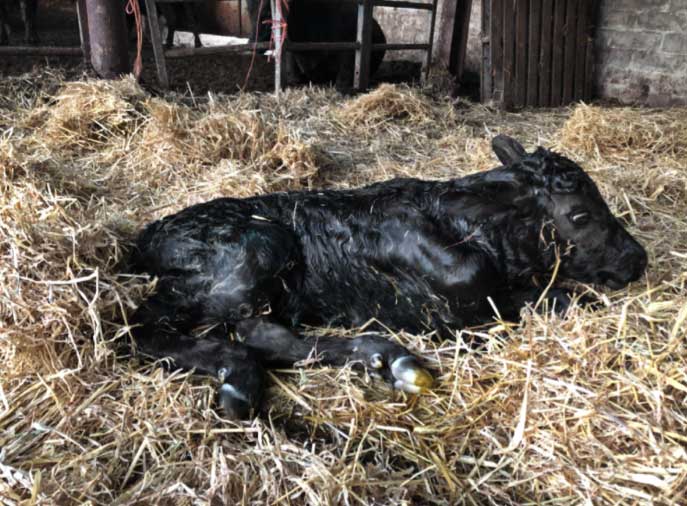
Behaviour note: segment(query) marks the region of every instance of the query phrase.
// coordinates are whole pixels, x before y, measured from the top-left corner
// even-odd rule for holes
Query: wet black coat
[[[218,376],[221,382],[220,399],[228,416],[243,418],[259,406],[265,384],[264,367],[289,364],[315,356],[322,362],[339,365],[349,360],[364,363],[389,380],[397,388],[416,393],[431,386],[431,376],[405,348],[376,335],[362,335],[354,339],[321,338],[301,339],[290,330],[301,324],[357,327],[372,320],[383,327],[413,331],[437,331],[444,336],[466,325],[493,321],[495,307],[503,318],[516,318],[522,305],[542,297],[542,289],[532,281],[535,274],[549,275],[559,258],[560,276],[619,288],[639,278],[647,266],[646,252],[612,215],[591,179],[573,161],[541,148],[529,155],[515,140],[497,136],[493,146],[505,167],[445,182],[397,179],[354,190],[278,193],[245,199],[224,198],[193,206],[147,226],[137,241],[135,265],[159,279],[156,293],[143,303],[132,318],[138,348],[154,357],[171,358],[176,366]],[[565,291],[552,288],[547,297],[564,308],[571,301]],[[235,331],[240,341],[228,341],[228,331]],[[193,336],[196,328],[203,327],[202,337]]]
[[[140,264],[149,272],[161,278],[161,287],[183,300],[183,306],[204,321],[236,321],[269,311],[276,319],[291,326],[299,324],[359,326],[374,318],[390,328],[421,332],[438,328],[457,328],[490,320],[494,313],[486,297],[490,297],[507,317],[521,308],[523,294],[532,288],[532,274],[551,272],[557,247],[571,241],[550,224],[556,219],[547,208],[552,200],[545,185],[539,188],[528,168],[511,166],[446,182],[397,179],[354,190],[280,193],[241,200],[226,198],[197,205],[150,225],[139,238]],[[569,160],[543,151],[541,155],[559,163],[558,181],[572,181],[572,175],[563,173],[564,163],[574,167],[579,196],[573,197],[598,213],[596,229],[578,239],[598,237],[597,251],[581,252],[581,244],[562,259],[562,273],[583,281],[624,284],[638,277],[646,266],[646,254],[611,215],[590,179]],[[575,193],[565,190],[562,195],[570,200]]]

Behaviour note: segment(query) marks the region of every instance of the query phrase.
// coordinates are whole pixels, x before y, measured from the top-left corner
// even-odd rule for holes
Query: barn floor
[[[687,109],[649,110],[584,106],[538,112],[504,113],[462,101],[452,106],[438,86],[424,90],[390,85],[352,99],[321,89],[290,90],[279,103],[269,94],[241,93],[232,96],[176,94],[152,97],[129,79],[113,82],[65,79],[69,74],[53,68],[0,79],[0,504],[324,504],[684,504],[687,482]],[[430,336],[390,335],[423,357],[438,377],[436,388],[425,396],[405,396],[356,371],[308,366],[273,372],[268,398],[258,419],[242,423],[225,422],[214,408],[212,379],[167,372],[155,364],[130,360],[126,321],[136,304],[154,288],[150,280],[122,273],[132,237],[145,222],[219,195],[244,196],[284,189],[352,187],[397,176],[449,178],[497,165],[488,143],[497,132],[515,135],[529,147],[541,143],[566,153],[587,168],[612,206],[650,253],[647,277],[622,291],[599,293],[604,306],[595,312],[575,306],[566,318],[527,312],[519,326],[496,322],[492,327],[464,330],[455,341],[438,343]],[[462,344],[476,335],[488,343],[478,352]]]

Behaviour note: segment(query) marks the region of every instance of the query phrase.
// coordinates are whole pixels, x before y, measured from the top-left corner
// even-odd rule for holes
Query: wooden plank
[[[541,107],[549,107],[551,104],[551,84],[552,62],[552,48],[553,44],[552,40],[554,19],[553,14],[553,0],[543,0],[541,4],[541,26],[540,49],[538,78],[539,90],[538,105]]]
[[[566,17],[564,32],[565,45],[563,77],[563,92],[562,103],[565,105],[572,103],[575,79],[576,56],[577,42],[576,38],[577,30],[578,6],[581,0],[567,0]]]
[[[490,24],[491,36],[491,58],[492,66],[490,78],[492,79],[492,89],[490,92],[495,101],[502,103],[503,99],[504,81],[503,77],[504,49],[503,17],[505,0],[491,0],[491,10],[492,14]]]
[[[562,102],[562,90],[564,57],[564,44],[565,40],[564,35],[566,4],[569,0],[555,0],[554,11],[554,24],[552,40],[552,66],[551,89],[551,97],[550,102],[551,106],[556,107],[560,106]]]
[[[526,104],[527,93],[528,43],[528,20],[529,0],[516,0],[515,5],[515,35],[516,39],[515,62],[515,74],[514,107],[524,107]]]
[[[490,28],[493,21],[492,5],[496,0],[481,0],[481,38],[482,42],[480,63],[481,71],[480,96],[483,103],[487,102],[493,98],[492,76],[493,72],[492,46],[494,42],[494,35]]]
[[[461,79],[463,74],[465,63],[470,20],[472,8],[472,0],[458,0],[458,4],[456,8],[449,61],[449,71],[455,76],[458,83]],[[488,37],[488,30],[482,30],[483,37]]]
[[[503,20],[503,108],[510,111],[513,107],[514,99],[515,59],[515,0],[504,0]]]
[[[17,56],[58,56],[79,57],[84,55],[82,47],[72,46],[17,46],[0,46],[0,55]]]
[[[162,45],[156,0],[145,0],[148,15],[149,29],[158,76],[159,84],[163,89],[169,88],[169,80],[166,65],[164,50]]]
[[[80,42],[84,58],[87,62],[90,61],[90,42],[88,34],[88,25],[87,12],[85,0],[77,0],[76,4],[77,12],[77,17],[79,29]]]
[[[181,58],[195,56],[202,56],[222,54],[233,53],[245,53],[249,54],[256,49],[269,49],[272,43],[266,42],[259,42],[257,43],[235,44],[230,45],[206,46],[198,48],[192,47],[181,47],[165,50],[164,54],[166,58]]]
[[[542,0],[530,0],[529,7],[529,30],[528,53],[527,105],[530,106],[538,106],[539,77],[539,68],[541,32],[541,20]],[[544,0],[545,2],[550,3],[550,0]]]
[[[587,13],[589,0],[579,0],[576,35],[575,73],[573,95],[573,100],[577,101],[583,99],[584,91],[586,56],[588,41],[588,18]]]
[[[357,23],[357,35],[356,42],[360,45],[355,54],[354,87],[357,91],[362,91],[368,88],[369,84],[371,52],[372,14],[373,5],[371,0],[363,0],[358,8]]]
[[[434,36],[436,20],[437,6],[438,0],[433,0],[432,5],[433,9],[431,12],[430,26],[428,42],[428,46],[426,56],[424,63],[424,68],[422,74],[426,82],[429,77],[430,70],[432,58],[432,52]]]
[[[588,41],[586,50],[585,73],[585,79],[583,95],[584,100],[587,102],[591,101],[594,81],[594,40],[595,24],[597,19],[598,3],[591,0],[587,0],[587,8],[586,12],[587,24],[587,35]]]

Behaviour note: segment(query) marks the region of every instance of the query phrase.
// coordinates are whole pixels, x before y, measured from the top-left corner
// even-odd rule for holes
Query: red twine
[[[288,14],[289,6],[288,0],[277,0],[276,5],[281,21],[277,25],[276,18],[265,20],[262,24],[271,26],[271,34],[269,44],[269,49],[275,48],[275,30],[278,25],[281,29],[281,34],[280,38],[279,51],[274,53],[275,60],[281,62],[281,56],[287,36],[287,24],[286,19],[283,13],[285,10]],[[254,46],[251,62],[244,81],[244,88],[246,87],[249,78],[252,71],[257,51]],[[259,24],[255,31],[255,38],[254,43],[258,44],[259,34]],[[258,11],[258,17],[262,11],[265,0],[260,0]]]
[[[139,80],[142,70],[142,46],[143,40],[141,16],[139,0],[128,0],[125,10],[126,14],[134,16],[136,28],[137,42],[137,52],[133,67],[133,73],[136,79]]]

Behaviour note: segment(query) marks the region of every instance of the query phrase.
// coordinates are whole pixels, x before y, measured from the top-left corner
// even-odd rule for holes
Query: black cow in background
[[[35,25],[35,22],[37,14],[38,0],[19,0],[18,2],[22,20],[24,24],[24,40],[26,44],[37,44],[39,40]],[[12,12],[12,8],[17,2],[14,0],[0,0],[0,45],[9,45],[9,13]]]
[[[164,23],[159,24],[165,40],[164,44],[167,49],[173,47],[174,33],[184,28],[190,29],[194,36],[194,47],[202,47],[197,19],[194,10],[194,4],[174,2],[172,3],[161,2],[156,4],[159,16],[164,19]],[[134,33],[134,26],[135,20],[133,15],[127,15],[127,22],[128,30],[130,34]],[[139,0],[139,7],[142,16],[147,16],[147,9],[144,0]],[[125,6],[129,0],[125,0],[124,2]],[[166,35],[163,33],[166,26]],[[147,26],[146,22],[143,26]]]
[[[298,338],[291,330],[302,324],[357,327],[374,320],[391,329],[448,334],[453,330],[494,320],[493,304],[505,319],[517,319],[522,306],[539,298],[543,289],[532,281],[537,274],[549,278],[559,259],[561,277],[620,288],[641,277],[647,265],[646,251],[610,212],[592,179],[573,161],[541,147],[529,154],[515,140],[499,135],[492,144],[504,167],[448,181],[392,180],[353,190],[276,193],[245,199],[222,198],[190,207],[147,226],[138,239],[134,262],[137,268],[158,277],[157,292],[141,305],[134,316],[134,338],[141,351],[156,358],[172,358],[175,366],[217,376],[221,380],[220,398],[228,416],[243,417],[259,405],[264,387],[264,367],[289,365],[314,355],[324,363],[342,364],[352,359],[372,368],[401,389],[415,393],[431,385],[431,377],[406,349],[377,335],[365,334],[354,339]],[[565,308],[571,298],[562,288],[549,291],[549,298]],[[239,336],[237,341],[228,340],[231,330]]]
[[[347,2],[340,3],[320,0],[290,0],[288,11],[284,10],[283,14],[286,18],[289,40],[296,42],[352,42],[356,41],[357,23],[357,5]],[[317,84],[335,84],[340,91],[349,91],[353,85],[355,51],[308,51],[293,54],[293,64],[290,70],[295,80]],[[270,0],[248,0],[248,8],[253,25],[252,41],[269,41],[271,34],[271,13]],[[386,39],[381,27],[377,21],[373,19],[372,26],[372,43],[385,43]],[[370,66],[371,75],[378,69],[384,57],[385,51],[372,51]]]

